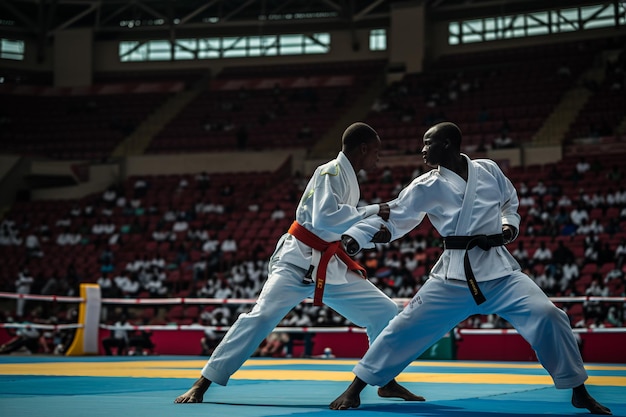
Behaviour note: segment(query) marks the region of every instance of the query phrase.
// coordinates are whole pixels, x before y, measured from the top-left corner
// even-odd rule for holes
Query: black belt
[[[456,249],[465,250],[464,261],[464,268],[469,289],[477,305],[479,305],[486,301],[486,300],[479,287],[471,267],[468,254],[469,250],[477,246],[486,251],[493,247],[505,245],[502,233],[492,235],[458,236],[449,236],[444,238],[444,249]]]

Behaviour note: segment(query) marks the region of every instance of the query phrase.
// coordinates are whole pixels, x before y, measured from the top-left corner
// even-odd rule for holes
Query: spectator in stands
[[[102,340],[102,345],[106,355],[111,357],[112,353],[112,348],[116,348],[118,356],[124,355],[126,348],[127,350],[129,339],[128,332],[132,327],[125,315],[122,315],[115,323],[110,331],[110,336]]]
[[[59,246],[72,246],[76,245],[80,243],[82,238],[81,234],[73,231],[68,225],[63,232],[58,234],[56,242]]]
[[[155,344],[152,340],[152,332],[148,330],[144,329],[137,329],[129,334],[128,339],[127,354],[130,356],[136,356],[141,355],[146,356],[154,353]],[[142,325],[147,325],[149,324],[148,320],[143,320]]]
[[[151,236],[154,241],[159,242],[174,242],[176,239],[176,234],[169,230],[164,229],[162,226],[157,226],[153,231]]]
[[[590,171],[591,167],[590,163],[587,161],[585,157],[581,157],[576,164],[575,167],[576,172],[582,177],[583,176],[589,171]]]
[[[184,176],[180,176],[180,177],[176,191],[179,192],[181,192],[185,191],[188,187],[189,186],[189,182],[186,176],[182,175]]]
[[[227,299],[232,297],[232,289],[228,284],[226,280],[220,279],[219,279],[216,284],[217,284],[214,292],[212,296],[215,298],[220,299]]]
[[[516,145],[514,141],[508,134],[504,133],[501,134],[501,135],[494,139],[492,146],[493,146],[493,149],[507,149],[515,147]]]
[[[576,234],[581,235],[587,235],[591,233],[595,233],[592,226],[588,223],[587,219],[583,218],[584,219],[581,219],[576,230]]]
[[[614,188],[610,187],[609,187],[605,195],[606,199],[606,203],[608,207],[615,207],[620,205],[621,203],[618,199],[618,193]]]
[[[119,295],[119,289],[111,277],[109,273],[102,273],[100,277],[97,279],[97,283],[101,289],[102,297],[115,297]]]
[[[592,280],[585,292],[585,296],[592,297],[607,297],[609,294],[607,288],[602,281],[602,276],[596,272],[592,276]],[[604,308],[600,301],[588,300],[583,303],[584,315],[586,321],[598,319],[603,320],[605,315]]]
[[[102,200],[105,204],[106,207],[113,207],[115,204],[116,199],[118,194],[116,188],[113,186],[111,186],[105,190],[102,195]]]
[[[590,264],[590,263],[597,264],[599,259],[601,248],[601,244],[599,241],[595,241],[593,244],[587,245],[586,250],[585,248],[584,254],[583,265]]]
[[[539,180],[536,184],[536,185],[532,187],[531,192],[536,195],[541,196],[542,196],[546,195],[547,191],[547,187],[545,185],[543,181]]]
[[[382,112],[388,109],[389,105],[386,100],[385,100],[381,97],[377,97],[371,107],[371,110],[378,113]]]
[[[39,236],[42,242],[46,242],[44,243],[50,242],[51,238],[51,233],[50,228],[48,224],[41,224],[39,227]]]
[[[110,259],[108,260],[106,260],[100,267],[100,272],[105,273],[111,273],[113,272],[115,268],[114,265]]]
[[[559,240],[555,249],[552,254],[552,260],[556,263],[562,265],[575,260],[574,254],[570,248],[565,245],[563,240]]]
[[[37,353],[39,350],[39,340],[41,335],[39,331],[28,323],[24,321],[25,327],[18,328],[10,339],[0,346],[0,354],[8,354],[25,348],[29,354]]]
[[[564,263],[561,268],[561,272],[562,274],[560,284],[560,291],[565,292],[569,288],[578,280],[580,274],[578,265],[575,261],[575,258],[571,258]]]
[[[54,270],[49,277],[46,278],[42,288],[41,287],[40,293],[43,295],[59,295],[59,285],[60,287],[59,280],[60,282],[58,271]],[[47,305],[49,303],[46,303],[46,307]]]
[[[356,172],[376,169],[382,143],[376,131],[364,123],[354,123],[345,130],[342,139],[342,149],[334,160],[320,166],[311,177],[296,211],[297,217],[289,232],[279,240],[269,266],[270,272],[257,303],[250,313],[240,315],[223,340],[217,350],[221,354],[212,356],[204,367],[200,377],[189,390],[175,399],[176,403],[202,402],[204,394],[214,381],[224,386],[232,374],[237,370],[289,311],[307,297],[314,296],[317,305],[322,295],[316,288],[324,289],[325,295],[322,301],[358,325],[366,327],[370,340],[376,339],[379,330],[399,311],[396,303],[387,297],[369,281],[351,271],[358,268],[362,274],[363,268],[353,262],[339,246],[342,230],[364,217],[378,214],[386,217],[388,206],[373,205],[362,208],[356,208],[360,195]],[[424,400],[407,391],[394,380],[380,390],[380,395],[403,398],[409,400]],[[319,269],[320,273],[314,277],[309,274],[329,254],[331,258],[327,267]],[[327,276],[328,281],[325,286],[320,283]],[[319,276],[320,285],[313,284]]]
[[[79,274],[76,268],[74,260],[68,265],[64,279],[62,276],[60,283],[60,288],[64,288],[67,290],[65,292],[61,292],[62,295],[73,296],[77,295],[79,292],[79,287],[82,280],[83,274]]]
[[[523,240],[518,240],[517,248],[513,250],[512,254],[520,264],[521,268],[527,268],[530,264],[530,257]]]
[[[209,188],[210,186],[210,182],[211,178],[209,174],[205,171],[201,171],[203,172],[198,173],[194,178],[196,182],[196,187],[201,190],[205,190]]]
[[[583,220],[589,221],[589,214],[583,202],[579,200],[576,204],[575,208],[570,212],[570,218],[573,224],[577,226],[580,226]]]
[[[203,320],[202,324],[204,327],[204,333],[200,340],[201,352],[201,356],[211,356],[219,343],[223,337],[224,332],[214,330],[208,321],[209,320]]]
[[[546,265],[552,261],[552,253],[551,248],[547,247],[546,243],[543,239],[533,253],[531,260],[531,264],[541,264]]]
[[[613,306],[610,306],[607,312],[606,320],[609,325],[613,327],[622,327],[623,323],[623,319],[619,311],[616,307],[617,306],[611,305]]]
[[[140,177],[135,180],[135,181],[133,185],[133,198],[137,199],[141,199],[145,197],[148,189],[149,189],[149,185],[146,179]]]
[[[272,212],[270,216],[270,219],[276,221],[281,220],[285,218],[286,214],[282,207],[278,205],[277,205]]]
[[[614,252],[611,248],[611,244],[608,242],[599,243],[600,249],[599,247],[597,263],[601,266],[606,264],[613,263],[614,259]]]
[[[621,269],[624,265],[626,258],[626,239],[622,238],[619,242],[618,245],[615,250],[614,255],[614,259],[617,267]]]
[[[552,268],[547,267],[540,270],[542,271],[533,270],[532,275],[536,284],[549,296],[555,296],[555,289],[557,285],[557,280],[554,275]]]
[[[18,274],[18,276],[15,282],[15,287],[16,293],[22,295],[26,295],[30,294],[32,287],[35,281],[28,268],[25,265]],[[20,318],[24,317],[26,302],[25,298],[20,297],[16,301],[16,317]]]
[[[535,205],[535,200],[533,196],[529,193],[522,195],[520,195],[519,204],[519,205],[525,207],[534,207]]]
[[[179,214],[177,218],[173,223],[172,228],[172,232],[175,233],[182,233],[187,231],[189,227],[189,224],[184,215]]]
[[[302,354],[302,357],[308,358],[312,356],[313,350],[313,338],[314,334],[309,331],[305,331],[301,332],[297,332],[289,333],[289,339],[286,344],[286,356],[290,358],[293,357],[294,351],[294,341],[301,341],[304,346],[304,350]],[[281,321],[280,325],[287,327],[307,328],[312,326],[313,324],[310,316],[304,312],[302,305],[300,305],[295,307],[292,311],[288,313],[286,317]]]
[[[162,297],[166,295],[168,291],[163,282],[158,275],[154,274],[150,276],[149,281],[145,284],[144,288],[148,291],[151,297],[155,298]]]
[[[38,236],[35,233],[31,232],[26,237],[24,241],[24,245],[26,250],[26,254],[27,258],[35,257],[37,258],[41,258],[44,256]]]
[[[285,355],[286,345],[289,340],[289,334],[282,332],[271,332],[255,351],[251,356],[254,357],[284,357]]]
[[[121,295],[127,298],[135,298],[139,293],[141,289],[141,285],[138,276],[138,272],[134,272],[124,279],[120,280],[120,284],[118,284],[119,289],[121,293]]]
[[[607,286],[611,284],[613,280],[624,283],[624,279],[625,275],[624,271],[620,268],[616,266],[615,266],[607,272],[604,278],[604,282]],[[616,296],[619,294],[611,294]]]
[[[521,197],[528,195],[530,192],[530,190],[526,182],[523,181],[519,183],[518,188],[518,192],[519,196],[523,196]]]

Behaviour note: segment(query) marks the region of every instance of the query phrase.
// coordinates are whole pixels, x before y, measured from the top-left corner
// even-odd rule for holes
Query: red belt
[[[321,252],[322,254],[318,267],[315,280],[314,306],[321,306],[326,278],[327,268],[329,261],[333,255],[337,255],[348,267],[352,271],[359,271],[364,278],[366,278],[366,269],[350,257],[343,248],[340,241],[330,242],[326,242],[298,223],[294,221],[287,232],[292,235],[298,240],[313,249]]]

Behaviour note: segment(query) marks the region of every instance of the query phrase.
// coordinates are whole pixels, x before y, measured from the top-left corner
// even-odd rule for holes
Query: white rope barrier
[[[60,296],[54,295],[47,296],[47,295],[26,294],[10,293],[4,292],[0,292],[0,298],[17,299],[33,300],[46,301],[58,302],[75,303],[79,303],[85,300],[81,297]]]
[[[112,298],[105,298],[101,301],[105,304],[178,304],[255,304],[257,299],[228,299],[206,298],[176,298],[170,299],[166,298],[156,299],[134,299]],[[626,297],[621,297],[611,296],[607,297],[593,296],[577,296],[575,297],[550,297],[551,301],[557,303],[602,302],[626,302]],[[411,298],[392,298],[397,303],[403,305],[411,301]],[[313,303],[312,299],[306,298],[302,303]]]
[[[208,304],[217,305],[233,305],[252,304],[256,303],[257,299],[232,298],[226,299],[173,297],[175,298],[101,298],[101,304],[125,305],[204,305]],[[204,326],[197,324],[136,325],[129,325],[121,327],[100,324],[99,328],[109,330],[115,329],[134,330],[163,330],[167,331],[210,330],[221,332],[227,331],[231,326]],[[276,327],[274,331],[290,333],[365,333],[365,329],[351,326],[341,327]],[[0,292],[0,298],[69,303],[80,303],[86,300],[82,297],[77,297],[50,295],[23,294]],[[82,329],[86,327],[80,323],[68,324],[9,323],[0,323],[0,328],[23,328],[28,327],[45,330],[56,330]],[[557,303],[574,303],[595,302],[626,303],[626,297],[619,297],[577,296],[575,297],[550,297],[551,301]],[[459,329],[460,335],[490,335],[517,334],[516,329]],[[626,327],[606,327],[604,328],[574,328],[573,331],[577,333],[617,333],[626,332]],[[409,302],[411,298],[394,298],[393,300],[400,305],[404,305]],[[305,299],[302,303],[312,303],[313,299]]]
[[[45,330],[51,330],[55,331],[60,330],[66,330],[82,328],[85,326],[76,323],[72,324],[58,324],[54,325],[50,324],[28,323],[0,323],[0,328],[11,328],[15,329],[24,328],[31,328]]]
[[[225,332],[229,330],[231,326],[204,326],[195,324],[187,325],[176,324],[156,325],[128,325],[118,326],[101,324],[99,328],[109,330],[163,330],[167,331],[188,330],[202,331],[209,330],[220,332]],[[345,326],[341,327],[275,327],[274,332],[295,333],[365,333],[366,329],[352,326]]]
[[[114,304],[135,305],[139,304],[154,305],[161,305],[184,304],[192,305],[196,304],[231,304],[236,305],[256,303],[256,299],[234,298],[225,299],[215,298],[199,298],[176,297],[172,298],[104,298],[101,300],[102,304]],[[79,303],[85,300],[81,297],[71,297],[67,296],[23,294],[0,292],[0,298],[20,299],[46,301],[70,303]],[[603,302],[607,302],[618,303],[622,302],[626,303],[626,297],[610,296],[606,297],[594,296],[575,296],[573,297],[550,297],[551,301],[557,303]],[[396,303],[403,305],[409,302],[412,298],[392,298]],[[308,298],[302,301],[307,304],[314,303],[312,299]]]
[[[101,324],[99,327],[106,330],[153,331],[153,330],[166,331],[200,331],[211,330],[217,332],[225,332],[229,330],[231,326],[211,326],[174,324],[158,325],[130,325],[118,326]],[[365,329],[352,326],[343,326],[341,327],[275,327],[274,332],[293,333],[366,333]],[[60,324],[56,325],[29,323],[0,323],[0,328],[25,328],[27,327],[44,330],[62,330],[82,328],[85,326],[78,324]],[[518,334],[517,330],[513,329],[457,329],[461,335],[503,335]],[[604,328],[575,328],[571,330],[576,333],[622,333],[626,332],[626,327],[606,327]]]
[[[518,334],[517,330],[513,329],[471,329],[458,329],[458,332],[462,335],[499,335]],[[574,328],[572,329],[574,333],[622,333],[626,332],[626,327],[601,327],[599,328]]]

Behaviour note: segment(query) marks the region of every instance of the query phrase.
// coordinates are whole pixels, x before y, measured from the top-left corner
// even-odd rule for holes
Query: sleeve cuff
[[[375,204],[371,205],[365,206],[365,213],[364,217],[369,217],[373,215],[377,215],[379,213],[380,209],[380,205],[378,204]]]

